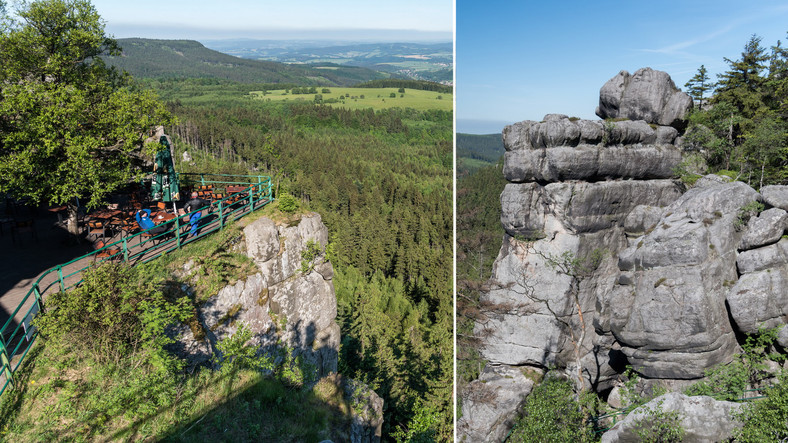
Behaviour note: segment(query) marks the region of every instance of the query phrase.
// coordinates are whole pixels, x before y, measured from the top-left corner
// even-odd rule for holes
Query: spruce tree
[[[704,94],[711,89],[710,79],[707,74],[707,69],[702,64],[697,73],[684,85],[688,89],[688,93],[698,105],[698,109],[701,110],[704,98]]]
[[[744,115],[754,115],[764,106],[762,88],[766,78],[762,75],[766,67],[765,62],[769,60],[769,56],[761,45],[761,38],[753,34],[745,47],[739,60],[723,59],[729,64],[730,69],[723,73],[718,75],[718,81],[716,87],[715,102],[727,102],[732,104]]]

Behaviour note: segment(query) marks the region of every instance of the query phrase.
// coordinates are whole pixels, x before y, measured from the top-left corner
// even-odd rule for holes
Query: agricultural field
[[[433,109],[451,111],[453,107],[453,94],[404,88],[404,93],[400,92],[398,88],[368,88],[316,87],[317,93],[301,94],[292,94],[292,90],[284,90],[254,91],[249,94],[257,100],[313,103],[317,101],[339,108],[344,108],[352,110],[370,108],[377,110],[392,108],[412,108],[418,110],[428,110]]]

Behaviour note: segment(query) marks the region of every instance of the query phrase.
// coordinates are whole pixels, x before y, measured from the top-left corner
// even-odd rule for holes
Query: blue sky
[[[118,38],[132,37],[206,39],[235,38],[291,39],[340,38],[363,39],[369,37],[402,40],[412,36],[411,40],[430,40],[451,41],[453,26],[453,0],[296,0],[292,1],[250,0],[139,0],[129,1],[107,0],[92,0],[94,5],[107,24],[107,32]],[[380,29],[388,32],[377,33]]]
[[[499,133],[504,125],[524,120],[541,120],[546,113],[558,113],[590,119],[597,119],[594,113],[600,87],[621,70],[633,72],[644,66],[668,72],[680,89],[704,64],[712,79],[729,67],[722,58],[738,59],[752,33],[762,37],[761,45],[768,48],[780,40],[786,45],[788,26],[788,3],[772,1],[664,1],[660,2],[616,1],[490,1],[456,0],[456,115],[458,132],[481,133]]]

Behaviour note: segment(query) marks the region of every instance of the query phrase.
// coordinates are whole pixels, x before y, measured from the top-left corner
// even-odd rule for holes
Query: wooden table
[[[151,215],[151,219],[155,222],[153,223],[159,224],[164,223],[168,221],[172,220],[177,216],[174,214],[163,211],[158,211],[160,212],[152,213]]]
[[[105,221],[114,217],[121,215],[123,212],[119,210],[103,210],[87,215],[91,219],[96,219],[100,220]]]
[[[245,191],[250,187],[250,185],[248,186],[227,186],[226,188],[226,192],[231,194],[240,192]]]
[[[63,212],[67,210],[67,206],[66,205],[62,205],[62,206],[53,207],[48,209],[48,211],[56,214],[58,218],[58,222],[55,224],[59,225],[63,225]]]

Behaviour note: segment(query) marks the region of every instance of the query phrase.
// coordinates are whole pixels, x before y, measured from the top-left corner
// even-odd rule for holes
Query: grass
[[[172,365],[152,357],[147,347],[102,364],[89,352],[83,352],[80,344],[46,339],[42,334],[16,375],[16,388],[7,390],[0,400],[0,441],[226,441],[320,441],[325,439],[348,440],[351,408],[341,394],[342,390],[336,377],[320,380],[313,389],[251,369],[214,370],[208,367],[199,367],[190,372],[182,369],[184,363]],[[279,213],[273,204],[262,213],[245,217],[222,231],[148,264],[141,274],[148,278],[164,277],[175,281],[189,278],[197,289],[193,302],[198,303],[217,288],[242,278],[250,272],[247,257],[229,251],[241,235],[242,227],[265,214],[284,222],[298,216]],[[174,278],[173,273],[189,261],[196,263],[189,274]],[[232,321],[233,312],[229,312],[226,321]]]
[[[228,374],[202,367],[193,373],[165,376],[144,366],[131,367],[137,355],[113,365],[99,366],[88,358],[69,354],[37,344],[38,355],[21,375],[19,382],[21,389],[10,391],[3,397],[0,437],[4,441],[134,441],[141,440],[183,442],[250,441],[315,442],[348,434],[351,409],[334,379],[324,378],[312,390],[291,386],[252,370],[243,370]]]
[[[453,99],[452,94],[429,91],[405,89],[405,94],[398,92],[398,88],[351,88],[329,87],[330,93],[321,93],[322,87],[317,87],[318,94],[322,95],[323,103],[328,104],[333,107],[344,108],[353,110],[371,108],[377,110],[397,107],[402,108],[412,108],[420,111],[433,109],[449,111],[453,109]],[[283,90],[270,90],[264,96],[262,91],[251,92],[250,95],[256,100],[302,102],[313,103],[316,94],[291,94]],[[325,103],[333,99],[338,101],[335,103]],[[340,100],[340,96],[347,97]],[[390,97],[393,92],[395,97]]]

